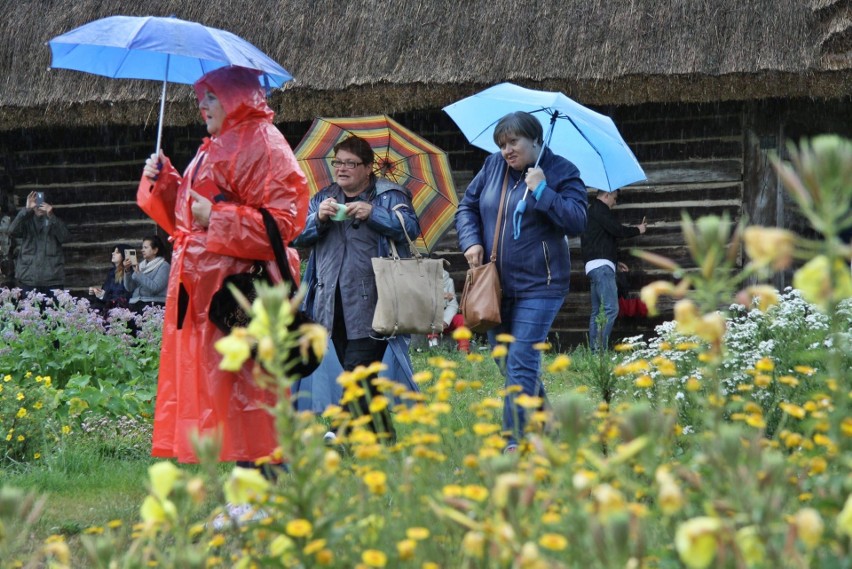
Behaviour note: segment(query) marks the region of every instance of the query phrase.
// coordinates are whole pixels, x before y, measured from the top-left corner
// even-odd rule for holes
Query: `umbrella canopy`
[[[163,95],[161,103],[157,150],[160,144],[166,85],[168,81],[185,84],[192,84],[207,72],[229,65],[234,65],[261,71],[260,83],[268,88],[279,87],[293,78],[286,70],[250,43],[229,32],[172,17],[141,17],[113,16],[94,21],[58,36],[48,42],[52,55],[51,67],[82,71],[113,78],[149,79],[163,81]]]
[[[588,186],[611,192],[623,186],[646,179],[645,173],[621,136],[611,118],[586,108],[561,93],[531,90],[509,83],[502,83],[443,108],[454,121],[471,144],[490,152],[499,150],[493,139],[494,129],[500,118],[513,111],[526,111],[537,117],[542,124],[545,133],[544,142],[555,153],[567,158],[578,167],[582,180]]]
[[[414,244],[421,250],[428,250],[436,243],[451,224],[458,205],[458,199],[446,153],[439,148],[385,115],[350,118],[317,118],[294,151],[308,180],[311,195],[334,182],[334,173],[330,163],[334,156],[333,148],[339,142],[351,135],[356,135],[368,142],[375,153],[374,173],[411,191],[413,204],[419,220],[422,234]]]

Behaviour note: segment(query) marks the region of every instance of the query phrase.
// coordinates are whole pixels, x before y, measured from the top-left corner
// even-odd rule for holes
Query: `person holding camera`
[[[143,241],[141,250],[143,261],[139,262],[135,250],[129,249],[125,250],[125,259],[123,263],[124,272],[123,281],[124,288],[132,293],[128,304],[134,312],[141,313],[146,305],[164,306],[170,270],[170,266],[163,255],[166,248],[158,236],[148,236]]]
[[[36,291],[51,296],[52,290],[63,288],[65,279],[63,244],[71,239],[71,235],[63,221],[55,215],[53,206],[45,201],[43,192],[30,192],[27,197],[25,207],[20,210],[9,226],[9,234],[20,239],[15,273],[17,286],[25,293]]]

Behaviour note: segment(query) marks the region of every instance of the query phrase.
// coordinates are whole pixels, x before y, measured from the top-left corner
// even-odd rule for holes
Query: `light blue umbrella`
[[[281,86],[292,79],[291,75],[281,66],[247,41],[229,32],[172,17],[139,17],[113,16],[91,22],[54,38],[48,42],[52,55],[51,67],[82,71],[113,78],[150,79],[163,81],[157,142],[157,152],[160,148],[166,88],[168,82],[191,84],[208,72],[230,64],[261,71],[260,82],[268,89]]]
[[[561,93],[532,90],[509,83],[501,83],[443,108],[454,121],[471,144],[489,152],[499,151],[492,137],[497,122],[509,112],[526,111],[536,116],[543,125],[545,146],[549,146],[553,152],[567,158],[579,168],[581,178],[587,186],[607,191],[613,191],[623,186],[646,179],[646,175],[634,155],[621,136],[611,118],[586,108]]]

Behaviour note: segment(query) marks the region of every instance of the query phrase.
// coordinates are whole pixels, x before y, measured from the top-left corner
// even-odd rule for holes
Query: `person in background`
[[[524,434],[531,411],[515,403],[520,393],[546,401],[546,394],[540,378],[541,354],[535,346],[544,342],[569,290],[570,278],[570,253],[566,237],[581,234],[586,227],[586,189],[574,164],[543,146],[541,122],[529,113],[513,112],[501,118],[495,127],[493,138],[500,150],[487,158],[483,167],[468,187],[459,205],[455,220],[461,250],[472,269],[490,260],[498,211],[503,207],[503,221],[499,229],[496,261],[502,289],[500,312],[502,323],[487,333],[489,343],[495,347],[499,334],[508,334],[513,337],[504,360],[498,362],[506,378],[503,417],[503,428],[506,441],[504,452],[517,452],[519,439]],[[504,186],[507,193],[501,205],[501,197]]]
[[[305,310],[330,331],[330,340],[342,369],[348,371],[382,361],[388,347],[403,370],[409,389],[417,389],[411,378],[407,337],[383,338],[371,328],[378,296],[371,258],[390,255],[389,241],[393,239],[401,256],[410,256],[403,228],[411,235],[419,233],[418,222],[408,192],[403,188],[378,177],[373,173],[374,152],[365,140],[353,135],[334,146],[335,156],[331,163],[335,173],[335,183],[317,192],[310,201],[305,229],[292,245],[312,248],[305,278],[310,292],[305,304]],[[336,392],[329,383],[336,382],[337,375],[325,372],[330,364],[325,362],[307,381],[296,386],[297,399],[319,399],[319,393],[329,394]],[[389,411],[385,409],[373,416],[368,426],[389,441],[396,439]],[[355,404],[360,415],[369,415],[369,401],[378,394],[373,375],[365,380],[366,393]],[[336,434],[329,430],[325,440],[334,441]],[[315,400],[310,405],[338,403]],[[401,222],[394,211],[401,213]]]
[[[617,240],[637,236],[646,232],[645,218],[638,226],[628,226],[620,224],[611,211],[616,204],[619,194],[617,190],[612,192],[598,191],[588,208],[588,222],[586,230],[581,237],[582,254],[585,261],[585,271],[591,282],[591,311],[589,329],[589,341],[592,352],[606,350],[609,344],[609,338],[619,311],[616,277],[617,259]],[[602,306],[606,317],[604,328],[599,328],[597,318]]]
[[[444,311],[443,318],[444,329],[441,334],[446,334],[464,325],[464,317],[458,312],[459,306],[456,296],[454,283],[452,278],[448,271],[443,270]],[[467,339],[461,339],[457,340],[457,350],[464,353],[469,353],[470,349],[470,341]],[[427,337],[429,347],[436,347],[439,342],[439,334],[429,334]]]
[[[13,217],[16,213],[12,202],[11,195],[6,190],[0,189],[0,287],[9,287],[14,285],[14,241],[11,235],[10,230]]]
[[[211,301],[227,276],[249,271],[258,260],[274,263],[274,254],[259,208],[267,210],[275,220],[285,245],[303,229],[309,194],[305,178],[286,139],[273,123],[274,113],[267,104],[258,71],[230,65],[206,73],[193,86],[208,134],[182,176],[162,152],[151,156],[145,164],[137,193],[137,204],[173,239],[172,264],[168,282],[154,422],[152,456],[176,458],[180,462],[198,462],[192,440],[195,435],[218,440],[220,461],[235,461],[239,467],[254,468],[261,459],[268,460],[279,446],[273,410],[278,400],[278,391],[257,384],[250,359],[236,372],[219,369],[222,358],[214,345],[224,335],[207,317]],[[252,509],[248,504],[227,504],[227,518],[236,522]],[[286,248],[291,274],[299,275],[298,251]],[[260,469],[271,478],[275,476],[273,469]]]
[[[170,270],[170,266],[164,255],[166,248],[158,236],[150,236],[143,239],[141,250],[143,261],[138,261],[138,257],[130,257],[123,260],[123,285],[126,290],[132,293],[128,301],[130,309],[140,314],[146,306],[164,306],[166,301],[166,294]]]
[[[52,290],[64,288],[65,277],[63,244],[71,239],[71,235],[65,224],[55,213],[52,205],[44,201],[42,193],[30,192],[27,197],[25,207],[20,210],[9,226],[9,234],[20,239],[15,270],[16,283],[24,293],[35,291],[52,296]]]
[[[105,280],[102,286],[97,286],[89,287],[89,294],[95,298],[93,304],[97,308],[102,308],[106,310],[114,308],[127,308],[130,296],[130,292],[125,288],[123,283],[124,273],[124,250],[130,248],[125,245],[119,244],[113,248],[111,255],[111,266],[108,272]]]

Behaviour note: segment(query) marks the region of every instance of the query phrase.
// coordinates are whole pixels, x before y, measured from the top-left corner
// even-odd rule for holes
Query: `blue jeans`
[[[617,290],[615,273],[610,266],[601,266],[591,271],[588,275],[591,281],[591,299],[592,309],[589,326],[589,341],[592,351],[596,352],[600,349],[607,350],[610,335],[619,312]],[[602,332],[599,330],[597,318],[602,305],[606,316],[606,323]]]
[[[496,336],[501,333],[510,333],[516,341],[508,345],[508,353],[505,360],[497,362],[506,379],[505,384],[507,389],[512,386],[520,386],[522,393],[536,397],[546,398],[544,387],[539,375],[541,366],[541,352],[532,347],[537,343],[544,342],[555,318],[565,298],[504,298],[501,303],[501,324],[487,333],[489,342],[493,348],[497,343]],[[515,397],[520,393],[507,393],[504,399],[503,429],[508,435],[508,443],[515,443],[524,432],[527,422],[528,410],[514,404]]]

